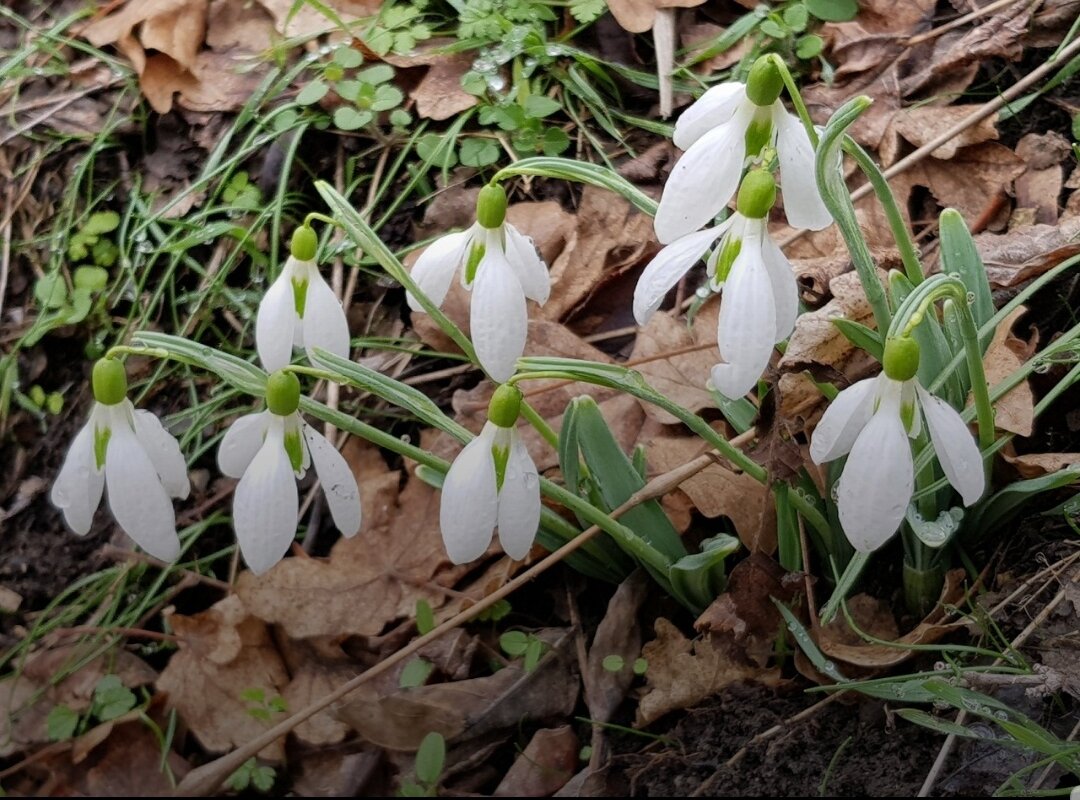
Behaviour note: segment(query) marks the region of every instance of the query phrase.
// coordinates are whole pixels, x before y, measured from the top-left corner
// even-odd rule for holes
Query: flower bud
[[[96,401],[104,405],[115,405],[126,399],[127,389],[126,370],[121,362],[115,359],[106,357],[97,361],[94,366],[92,373],[92,389]]]
[[[737,209],[740,214],[750,219],[761,219],[767,217],[775,202],[776,196],[776,185],[771,173],[763,169],[755,169],[748,172],[741,183],[737,197]]]
[[[294,231],[291,241],[291,255],[298,260],[303,261],[313,261],[316,255],[318,242],[317,236],[314,230],[305,224]]]
[[[283,370],[279,370],[269,376],[266,389],[266,399],[269,410],[274,414],[280,416],[287,416],[297,411],[300,397],[300,387],[299,380],[293,372]]]
[[[507,384],[502,384],[495,391],[490,402],[488,410],[488,419],[495,425],[501,428],[513,428],[518,419],[522,397],[522,393],[515,385]]]
[[[771,56],[762,56],[757,59],[751,68],[746,85],[746,94],[748,99],[756,105],[761,106],[768,106],[773,104],[778,98],[783,88],[783,79]]]
[[[476,216],[479,223],[483,228],[492,229],[501,227],[504,223],[507,206],[507,196],[501,185],[495,184],[488,184],[482,188],[478,196]]]
[[[883,368],[886,376],[892,380],[901,381],[909,380],[915,376],[918,370],[920,359],[920,349],[918,343],[912,338],[906,337],[889,337],[886,341],[883,358]]]

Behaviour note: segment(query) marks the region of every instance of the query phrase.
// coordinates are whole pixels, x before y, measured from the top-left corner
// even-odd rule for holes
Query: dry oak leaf
[[[1006,288],[1018,285],[1040,275],[1080,252],[1080,217],[1067,217],[1062,219],[1059,225],[1031,225],[1014,228],[1002,234],[986,232],[975,235],[974,241],[987,271],[988,278],[993,288]]]
[[[103,676],[112,674],[119,677],[124,686],[133,689],[152,683],[158,675],[150,666],[136,656],[124,650],[109,651],[91,659],[60,680],[57,676],[77,665],[90,653],[76,644],[37,652],[27,660],[19,673],[0,681],[0,757],[7,757],[49,740],[46,721],[48,715],[56,705],[63,705],[80,714],[90,708],[95,686]]]
[[[215,50],[226,50],[236,47],[251,53],[261,53],[270,49],[276,37],[273,17],[265,8],[257,3],[239,2],[232,0],[211,0],[206,32],[206,45]]]
[[[655,313],[646,325],[638,330],[630,360],[653,388],[669,399],[692,411],[716,407],[711,394],[705,387],[711,368],[720,361],[716,330],[720,303],[715,301],[706,304],[694,318],[692,329],[688,329],[686,322],[670,312],[662,311]],[[663,424],[675,424],[680,421],[669,412],[649,403],[641,401],[644,412],[650,419]]]
[[[571,726],[564,725],[557,728],[546,728],[538,730],[514,762],[492,794],[496,797],[549,797],[564,786],[574,774],[578,761],[580,743]]]
[[[764,669],[736,661],[729,653],[725,642],[721,643],[707,636],[691,641],[684,636],[675,625],[663,618],[658,618],[655,623],[656,638],[645,645],[641,654],[648,662],[646,693],[639,702],[635,720],[636,727],[645,727],[669,712],[690,707],[715,694],[727,685],[741,681],[754,680],[767,684],[775,684],[780,678],[778,669]]]
[[[1067,468],[1080,468],[1080,453],[1034,453],[1018,455],[1011,454],[1007,451],[1003,453],[1004,459],[1016,469],[1020,477],[1026,479],[1034,478]]]
[[[618,586],[608,603],[606,612],[597,629],[589,649],[583,680],[586,703],[592,720],[599,723],[609,722],[626,695],[634,676],[631,666],[640,652],[642,639],[637,617],[642,604],[647,596],[650,584],[647,575],[640,569],[633,573]],[[618,670],[605,669],[603,662],[610,654],[623,658],[623,668]]]
[[[776,542],[775,506],[768,488],[744,473],[733,470],[723,461],[711,465],[680,484],[680,488],[702,515],[710,519],[725,515],[731,520],[741,541],[750,550],[760,550],[770,554],[775,548]],[[661,474],[687,463],[710,449],[697,435],[687,435],[679,428],[659,429],[653,424],[642,428],[641,442],[647,444],[649,473]]]
[[[893,116],[879,147],[879,153],[882,167],[889,167],[903,155],[901,142],[906,142],[916,149],[928,143],[979,109],[979,104],[945,106],[929,105],[900,109]],[[959,149],[989,141],[998,139],[997,114],[992,114],[953,137],[930,153],[931,158],[946,160],[953,158]]]
[[[458,742],[476,738],[490,732],[518,726],[527,720],[540,720],[568,715],[576,705],[580,681],[570,657],[563,651],[571,634],[555,628],[533,632],[551,647],[534,670],[527,673],[517,660],[489,676],[399,690],[378,698],[372,692],[343,704],[337,714],[366,740],[390,750],[415,750],[428,732],[438,732],[449,742]]]
[[[616,20],[623,29],[632,33],[642,33],[651,29],[655,20],[657,10],[665,8],[689,8],[704,4],[705,0],[606,0],[609,9]]]
[[[1032,353],[1032,344],[1023,341],[1012,333],[1013,326],[1027,311],[1027,307],[1019,306],[997,326],[995,333],[983,357],[986,382],[990,388],[1005,380],[1020,367]],[[1026,378],[994,404],[994,424],[997,429],[1008,431],[1024,437],[1030,436],[1034,429],[1034,395],[1029,382]],[[969,405],[973,405],[973,400],[969,399]]]
[[[894,667],[919,653],[911,645],[933,644],[947,634],[964,626],[964,620],[951,617],[946,608],[956,606],[962,602],[965,595],[964,584],[967,575],[962,568],[947,572],[937,606],[915,629],[896,639],[892,645],[869,644],[859,637],[853,644],[846,623],[842,618],[837,625],[817,629],[812,632],[821,650],[828,656],[851,666],[876,670]],[[874,622],[875,630],[865,631],[871,634],[884,631],[880,626],[883,622],[879,619]],[[860,604],[864,612],[871,609],[868,605]],[[868,621],[865,617],[860,623]]]
[[[279,625],[293,638],[320,636],[377,636],[389,623],[414,615],[417,600],[425,599],[435,610],[448,601],[446,591],[471,569],[470,565],[453,566],[446,556],[438,525],[439,493],[413,476],[401,493],[397,509],[388,522],[336,543],[328,558],[286,558],[261,577],[244,571],[237,582],[237,591],[247,607],[260,619]]]
[[[299,640],[281,637],[279,647],[291,679],[281,694],[289,710],[294,711],[305,707],[339,687],[357,674],[362,669],[350,660],[335,641],[322,638]],[[348,726],[337,719],[332,710],[326,709],[297,725],[293,732],[300,741],[317,746],[335,744],[343,740],[349,731]]]
[[[1064,170],[1061,163],[1071,155],[1071,146],[1067,139],[1055,131],[1049,131],[1044,134],[1028,133],[1017,143],[1016,152],[1026,163],[1026,170],[1015,182],[1017,208],[1035,208],[1035,222],[1041,224],[1056,224],[1059,216],[1059,199],[1063,188]]]
[[[475,106],[479,101],[478,97],[464,91],[461,86],[461,77],[471,69],[473,59],[464,54],[453,54],[433,61],[423,78],[409,94],[416,104],[416,110],[419,117],[439,121],[448,119]]]
[[[156,682],[156,688],[168,694],[168,705],[174,708],[203,747],[213,753],[221,753],[248,742],[265,732],[267,724],[249,713],[249,702],[243,698],[246,691],[261,690],[267,701],[281,694],[288,682],[286,668],[266,625],[250,613],[238,595],[232,595],[197,615],[167,614],[169,624],[180,640],[180,647]],[[277,762],[284,757],[284,739],[278,739],[261,751],[260,757]]]

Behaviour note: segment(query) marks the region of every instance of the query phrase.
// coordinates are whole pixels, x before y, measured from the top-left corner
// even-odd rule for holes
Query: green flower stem
[[[879,332],[888,330],[891,317],[884,288],[878,277],[876,266],[859,226],[852,200],[839,165],[846,131],[871,104],[871,98],[860,96],[846,102],[831,118],[824,131],[816,157],[816,172],[819,191],[826,206],[836,222],[850,253],[875,319],[876,326]]]
[[[318,212],[310,212],[305,216],[303,224],[304,227],[311,228],[311,224],[312,220],[317,220],[332,226],[336,227],[340,225],[340,222],[332,217]]]
[[[925,278],[913,240],[887,180],[877,165],[865,150],[845,134],[843,145],[843,150],[853,157],[870,182],[884,211],[904,265],[906,275],[911,283],[915,286],[919,285]]]
[[[499,183],[511,177],[522,176],[532,176],[585,183],[609,190],[621,196],[643,212],[654,217],[658,204],[635,186],[609,168],[558,157],[534,157],[521,160],[498,171],[491,179],[492,184]]]
[[[474,347],[468,338],[422,291],[402,264],[378,237],[374,231],[345,198],[331,185],[323,181],[316,181],[315,186],[317,190],[337,216],[337,221],[357,246],[363,249],[379,263],[387,273],[410,292],[446,335],[451,338],[473,364],[479,364]]]
[[[899,308],[889,331],[889,336],[907,336],[926,314],[932,312],[932,305],[939,299],[945,299],[944,313],[958,320],[963,340],[978,424],[980,449],[988,448],[994,441],[994,413],[985,374],[978,332],[970,308],[967,303],[967,288],[960,279],[940,274],[931,277],[918,286]]]
[[[599,374],[555,369],[534,371],[529,369],[531,362],[539,367],[544,364],[556,365],[563,364],[571,367],[576,364],[586,365],[590,362],[581,362],[571,359],[539,358],[526,358],[519,361],[526,369],[512,377],[511,381],[551,379],[590,383],[622,391],[658,406],[672,414],[705,440],[731,463],[762,484],[768,484],[768,475],[766,470],[716,432],[704,419],[667,398],[647,385],[639,374],[626,368],[616,367],[616,371],[621,372],[619,376],[606,379]]]
[[[772,62],[780,74],[791,101],[815,149],[817,148],[819,143],[817,130],[810,116],[797,85],[786,64],[779,55],[774,53],[763,56]]]
[[[546,421],[528,402],[522,401],[521,406],[521,414],[540,434],[551,447],[558,451],[558,435]]]

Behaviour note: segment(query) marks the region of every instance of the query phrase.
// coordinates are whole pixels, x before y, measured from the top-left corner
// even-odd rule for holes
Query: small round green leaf
[[[416,758],[415,773],[418,780],[423,783],[432,786],[437,783],[441,775],[445,761],[446,749],[445,740],[441,734],[433,732],[426,735],[418,748]]]
[[[815,34],[809,34],[799,38],[796,43],[796,55],[802,59],[809,59],[818,56],[822,51],[824,47],[824,42],[822,38]]]
[[[529,638],[527,634],[521,631],[507,631],[500,636],[499,640],[500,646],[505,653],[513,657],[520,656],[524,654],[528,648],[529,642]]]
[[[609,672],[617,672],[623,669],[625,662],[622,656],[615,654],[605,656],[602,662],[603,669]]]
[[[461,143],[459,156],[461,163],[467,166],[478,167],[490,166],[498,161],[500,152],[497,144],[491,140],[476,138],[466,138]]]
[[[348,131],[359,129],[370,123],[373,119],[372,112],[365,110],[360,110],[346,106],[342,106],[335,111],[334,116],[334,123],[337,128],[341,130]]]
[[[805,4],[809,12],[815,17],[821,20],[833,22],[842,22],[854,19],[858,12],[858,5],[857,0],[805,0]]]
[[[315,104],[324,98],[329,91],[329,86],[321,80],[314,80],[309,83],[297,94],[296,101],[298,104],[306,106]]]
[[[91,292],[96,292],[104,290],[108,282],[108,272],[104,268],[95,266],[81,266],[76,269],[73,274],[73,283],[76,290],[80,289],[84,289]]]
[[[349,46],[343,46],[336,49],[333,54],[333,62],[346,69],[355,68],[359,66],[363,63],[363,55],[357,50]]]
[[[41,307],[47,309],[57,309],[62,307],[66,304],[68,295],[67,288],[62,276],[59,272],[53,272],[45,275],[36,281],[33,292],[36,300]]]

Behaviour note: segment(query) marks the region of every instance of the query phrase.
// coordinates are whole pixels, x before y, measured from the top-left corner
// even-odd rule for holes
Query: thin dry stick
[[[966,14],[938,27],[915,36],[909,38],[905,43],[906,47],[911,47],[922,42],[930,40],[980,17],[994,12],[1000,9],[1018,2],[1018,0],[996,0],[991,3]]]
[[[1064,600],[1066,596],[1066,589],[1062,588],[1055,596],[1010,644],[1010,650],[1016,650],[1040,627]],[[956,735],[950,733],[943,744],[919,792],[918,797],[924,797],[928,796],[941,772],[956,740]],[[954,725],[962,725],[966,720],[968,715],[966,710],[960,710],[954,721]],[[994,666],[999,665],[1004,660],[999,658],[992,662]],[[1069,580],[1075,580],[1075,574]]]
[[[1057,55],[1030,73],[996,98],[990,101],[955,125],[882,172],[886,179],[894,177],[920,162],[944,144],[1005,106],[1011,101],[1042,79],[1057,67],[1065,63],[1080,52],[1080,37]],[[872,191],[872,185],[866,183],[851,193],[852,202],[856,201]],[[808,232],[803,230],[790,235],[779,244],[785,248]]]
[[[303,722],[415,653],[434,640],[468,622],[496,603],[567,557],[600,533],[598,525],[588,529],[503,586],[427,633],[273,727],[238,749],[192,771],[179,783],[176,793],[181,796],[206,796],[216,793],[223,782],[250,758]],[[643,502],[660,497],[721,458],[718,452],[712,451],[652,480],[611,513],[611,518],[615,519]],[[753,437],[744,435],[732,440],[732,444],[739,445]]]

